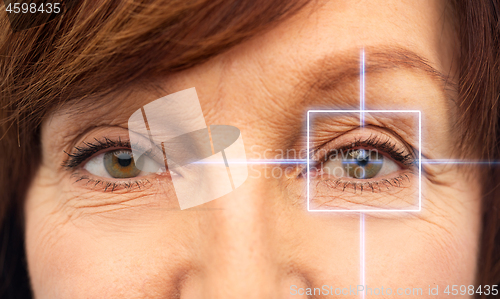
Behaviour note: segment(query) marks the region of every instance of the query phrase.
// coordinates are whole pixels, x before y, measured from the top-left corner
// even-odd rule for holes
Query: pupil
[[[362,167],[366,166],[370,161],[368,154],[365,150],[359,150],[355,153],[357,154],[356,158],[355,158],[358,165]]]
[[[132,159],[130,155],[122,153],[117,156],[117,159],[120,166],[125,167],[129,166],[132,162]]]
[[[366,166],[368,163],[369,162],[368,159],[363,159],[365,160],[358,160],[357,164],[362,167]]]

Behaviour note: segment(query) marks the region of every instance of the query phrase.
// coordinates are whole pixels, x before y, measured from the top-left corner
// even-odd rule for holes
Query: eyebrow
[[[304,104],[309,101],[307,95],[314,91],[328,91],[338,89],[341,85],[352,82],[360,78],[360,49],[350,49],[343,52],[332,55],[327,55],[317,60],[307,67],[306,71],[302,72],[300,80],[305,84],[306,95],[302,97]],[[392,46],[376,46],[372,47],[365,47],[365,74],[369,74],[380,73],[394,69],[410,69],[421,71],[427,75],[441,86],[444,92],[448,90],[457,91],[456,83],[451,80],[449,76],[445,75],[432,66],[428,60],[415,52],[405,48]],[[109,104],[110,101],[88,101],[83,100],[74,107],[65,109],[67,113],[73,116],[77,116],[82,110],[87,111],[99,108],[104,104]],[[141,88],[150,92],[158,93],[158,95],[165,94],[165,90],[154,81],[141,85]],[[62,106],[67,107],[69,103],[76,104],[71,101]],[[297,107],[304,107],[304,105],[297,105]],[[122,103],[114,103],[117,105]]]
[[[444,74],[431,65],[428,59],[406,48],[389,46],[383,47],[369,47],[365,48],[365,74],[379,73],[394,69],[410,69],[422,72],[443,88],[443,91],[451,90],[457,91],[457,85],[450,76]],[[361,51],[351,50],[339,54],[326,56],[317,60],[309,70],[305,72],[304,81],[309,83],[309,89],[328,90],[336,89],[340,85],[359,79],[360,75],[360,55]]]

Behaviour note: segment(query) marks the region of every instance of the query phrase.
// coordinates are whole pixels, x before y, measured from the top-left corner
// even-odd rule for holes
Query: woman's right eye
[[[137,166],[132,154],[132,151],[127,149],[122,149],[118,150],[113,150],[100,154],[86,162],[83,168],[93,175],[101,177],[122,179],[129,178],[133,178],[143,176],[157,172],[163,167],[158,163],[144,155],[139,158],[140,162],[140,170]]]

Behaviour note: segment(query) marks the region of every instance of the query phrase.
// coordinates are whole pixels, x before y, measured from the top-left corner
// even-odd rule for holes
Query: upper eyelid
[[[75,146],[71,152],[65,152],[68,157],[62,164],[63,168],[71,170],[76,168],[80,166],[90,159],[99,155],[103,153],[108,149],[118,150],[122,149],[131,150],[130,143],[127,141],[120,141],[122,140],[115,141],[108,138],[104,138],[105,141],[101,141],[95,138],[96,143],[86,142],[82,142],[83,146],[81,145]]]
[[[397,147],[398,142],[391,142],[391,137],[387,136],[387,139],[382,139],[380,135],[388,135],[386,134],[377,134],[371,133],[369,137],[362,139],[356,139],[349,144],[338,146],[334,146],[330,145],[335,141],[331,140],[316,148],[312,153],[311,158],[315,161],[320,161],[330,156],[333,151],[338,151],[349,150],[354,148],[358,146],[378,146],[374,143],[380,143],[380,145],[384,144],[391,143],[390,147]],[[414,147],[403,141],[399,136],[397,137],[404,148],[401,148],[401,154],[406,153],[406,156],[409,157],[409,163],[405,163],[402,161],[400,162],[406,166],[412,165],[415,160],[417,156],[414,151]],[[391,158],[391,152],[385,152],[384,149],[380,149],[382,153],[386,153]],[[324,156],[319,154],[320,151],[326,151]],[[348,133],[340,135],[343,136],[348,135]]]
[[[319,136],[336,135],[335,140],[353,132],[362,129],[371,129],[380,134],[387,135],[392,139],[393,138],[404,144],[406,148],[413,151],[414,156],[417,156],[418,146],[417,131],[403,130],[393,124],[390,124],[385,121],[381,122],[378,118],[373,121],[367,118],[365,120],[365,124],[361,127],[358,120],[355,122],[346,124],[341,122],[344,127],[335,130],[339,120],[332,119],[330,124],[328,124],[330,118],[324,118],[315,126],[319,127],[317,131]],[[328,142],[330,142],[331,138],[319,137],[314,135],[311,130],[311,136],[309,142],[311,150],[321,147]],[[330,128],[331,124],[335,128]],[[323,141],[328,138],[327,142]],[[314,139],[320,139],[317,141]],[[423,152],[421,156],[424,156]]]
[[[385,149],[381,149],[382,155],[388,156],[390,159],[394,154],[398,154],[399,157],[403,158],[405,159],[397,159],[398,162],[400,162],[406,166],[413,164],[415,157],[411,149],[401,148],[399,152],[396,144],[392,144],[388,145],[385,143],[390,143],[391,141],[390,140],[386,140],[386,141],[379,142],[381,141],[375,141],[379,143],[380,144],[368,144],[368,143],[364,146],[377,146],[382,147],[380,146],[384,145]],[[377,152],[379,149],[376,148]],[[363,141],[360,142],[363,143]],[[387,149],[390,148],[389,150]]]

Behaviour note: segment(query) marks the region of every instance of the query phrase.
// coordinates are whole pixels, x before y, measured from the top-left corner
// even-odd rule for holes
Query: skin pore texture
[[[360,213],[316,213],[307,211],[305,191],[306,181],[300,169],[292,169],[287,176],[272,176],[277,169],[253,164],[248,180],[236,190],[220,198],[187,210],[180,210],[167,175],[153,174],[125,181],[142,180],[136,184],[105,191],[105,182],[117,179],[95,177],[80,166],[70,170],[61,166],[76,147],[96,140],[128,140],[127,120],[134,111],[157,98],[192,87],[196,88],[207,125],[220,124],[235,126],[241,130],[248,159],[274,159],[282,150],[304,150],[306,114],[309,109],[359,109],[359,53],[364,47],[366,55],[366,109],[420,110],[422,114],[422,155],[429,159],[458,158],[453,146],[458,138],[453,131],[457,45],[451,14],[444,1],[384,1],[334,1],[314,2],[294,17],[212,59],[204,64],[151,83],[155,88],[131,88],[109,98],[93,99],[98,104],[69,104],[47,117],[42,126],[42,163],[32,184],[25,205],[27,259],[35,298],[308,298],[303,295],[291,295],[291,288],[320,288],[324,285],[343,288],[360,284]],[[439,285],[441,297],[445,285],[474,285],[480,228],[480,180],[474,169],[453,166],[426,165],[422,177],[422,211],[417,213],[366,214],[366,259],[365,272],[366,284],[373,288],[422,288],[424,293],[417,298],[428,298],[427,288]],[[418,129],[414,121],[396,118],[393,114],[368,117],[366,131],[372,136],[381,133],[416,148]],[[315,146],[336,142],[336,147],[356,142],[356,123],[340,118],[318,118],[315,122],[316,131],[311,141]],[[385,191],[354,193],[351,189],[334,188],[319,197],[322,201],[332,201],[341,207],[348,193],[361,206],[366,199],[395,198],[406,196],[403,187],[392,186]],[[410,184],[418,184],[418,174],[408,173]],[[309,298],[332,298],[336,295],[317,295]],[[362,298],[350,293],[344,298]],[[445,82],[439,73],[449,78]]]

